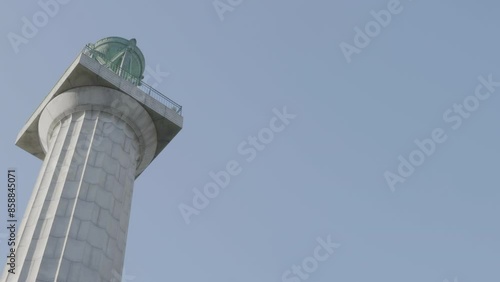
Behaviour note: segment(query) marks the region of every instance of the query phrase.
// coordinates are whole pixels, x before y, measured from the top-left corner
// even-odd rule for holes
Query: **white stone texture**
[[[113,273],[122,273],[134,180],[147,166],[154,157],[156,146],[156,130],[151,119],[142,106],[128,96],[112,89],[101,87],[83,87],[70,90],[54,98],[41,114],[39,127],[40,141],[45,152],[45,158],[38,178],[17,236],[16,249],[16,274],[10,274],[5,270],[0,281],[13,282],[29,281],[44,282],[66,281],[83,282],[110,282],[113,278]]]

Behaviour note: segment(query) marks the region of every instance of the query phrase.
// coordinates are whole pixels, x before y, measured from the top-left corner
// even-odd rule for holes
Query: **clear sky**
[[[294,282],[306,281],[455,282],[499,281],[500,227],[499,153],[500,135],[500,89],[496,83],[500,78],[499,2],[494,0],[456,1],[379,0],[375,1],[221,0],[215,9],[212,0],[176,1],[128,1],[62,0],[46,11],[35,1],[10,1],[0,10],[2,110],[1,169],[17,167],[19,180],[18,201],[21,217],[42,163],[13,144],[20,129],[86,43],[110,36],[136,38],[149,66],[149,83],[184,107],[184,129],[136,181],[127,246],[124,281],[143,282],[169,281]],[[189,216],[189,225],[179,210],[180,204],[193,208],[194,187],[201,191],[211,181],[210,172],[219,172],[235,162],[240,170],[206,207]],[[6,187],[0,194],[0,226],[5,220]],[[274,116],[285,108],[291,117],[285,125]],[[320,240],[334,242],[335,249],[321,249]],[[1,236],[0,253],[6,253],[5,234]],[[38,30],[25,29],[24,17]],[[258,136],[254,147],[248,136]],[[270,139],[270,122],[276,131]]]

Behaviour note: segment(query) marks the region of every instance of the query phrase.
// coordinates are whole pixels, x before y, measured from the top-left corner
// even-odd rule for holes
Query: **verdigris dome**
[[[145,61],[144,56],[140,49],[136,45],[137,40],[133,39],[128,40],[120,37],[107,37],[100,40],[93,44],[93,57],[101,63],[101,64],[106,65],[111,69],[123,77],[131,75],[130,79],[142,79],[145,68]]]

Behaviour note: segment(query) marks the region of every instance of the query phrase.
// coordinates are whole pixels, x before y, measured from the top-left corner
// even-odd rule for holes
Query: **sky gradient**
[[[378,281],[391,282],[496,281],[500,280],[500,245],[498,172],[500,152],[500,88],[481,82],[480,77],[500,82],[499,2],[490,0],[466,1],[352,1],[250,0],[202,1],[99,1],[61,0],[45,22],[42,15],[36,31],[23,36],[24,17],[31,22],[45,11],[36,1],[7,3],[0,11],[0,60],[2,69],[0,81],[3,87],[1,155],[2,169],[14,167],[18,170],[18,219],[22,217],[42,162],[14,145],[19,130],[85,45],[110,35],[136,39],[149,67],[149,84],[183,106],[184,128],[136,181],[127,244],[124,282],[182,281],[287,282],[282,275],[303,263],[329,235],[338,247],[309,274],[307,281],[343,282]],[[209,173],[222,171],[234,160],[241,170],[187,225],[179,209],[180,204],[193,206],[194,188],[201,190],[212,181]],[[438,130],[447,139],[431,148],[409,176],[391,187],[386,179],[387,170],[396,176],[401,157],[407,161],[420,144]],[[251,158],[240,151],[250,145],[249,137],[258,136],[283,109],[295,117]],[[381,25],[371,23],[382,10],[391,13]],[[344,43],[357,50],[347,58],[341,47]],[[0,236],[0,253],[7,253],[5,238]],[[479,84],[484,86],[478,93],[489,98],[473,100]],[[6,201],[6,190],[0,194],[0,209]],[[306,281],[297,275],[289,275],[291,282]],[[358,34],[358,28],[365,34],[367,24],[373,37]],[[460,105],[472,110],[459,114]],[[6,222],[6,212],[1,212],[0,222]]]

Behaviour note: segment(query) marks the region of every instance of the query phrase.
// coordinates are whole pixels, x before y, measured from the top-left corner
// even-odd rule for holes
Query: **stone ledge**
[[[42,160],[46,157],[39,138],[38,125],[41,114],[50,101],[62,93],[74,88],[85,86],[101,86],[117,90],[131,97],[142,105],[150,116],[156,129],[157,137],[157,146],[153,159],[157,157],[160,153],[178,133],[182,129],[183,121],[183,117],[178,114],[142,91],[131,83],[127,81],[96,61],[86,55],[81,53],[64,73],[60,79],[31,116],[23,127],[18,136],[16,141],[16,145],[33,155]]]

